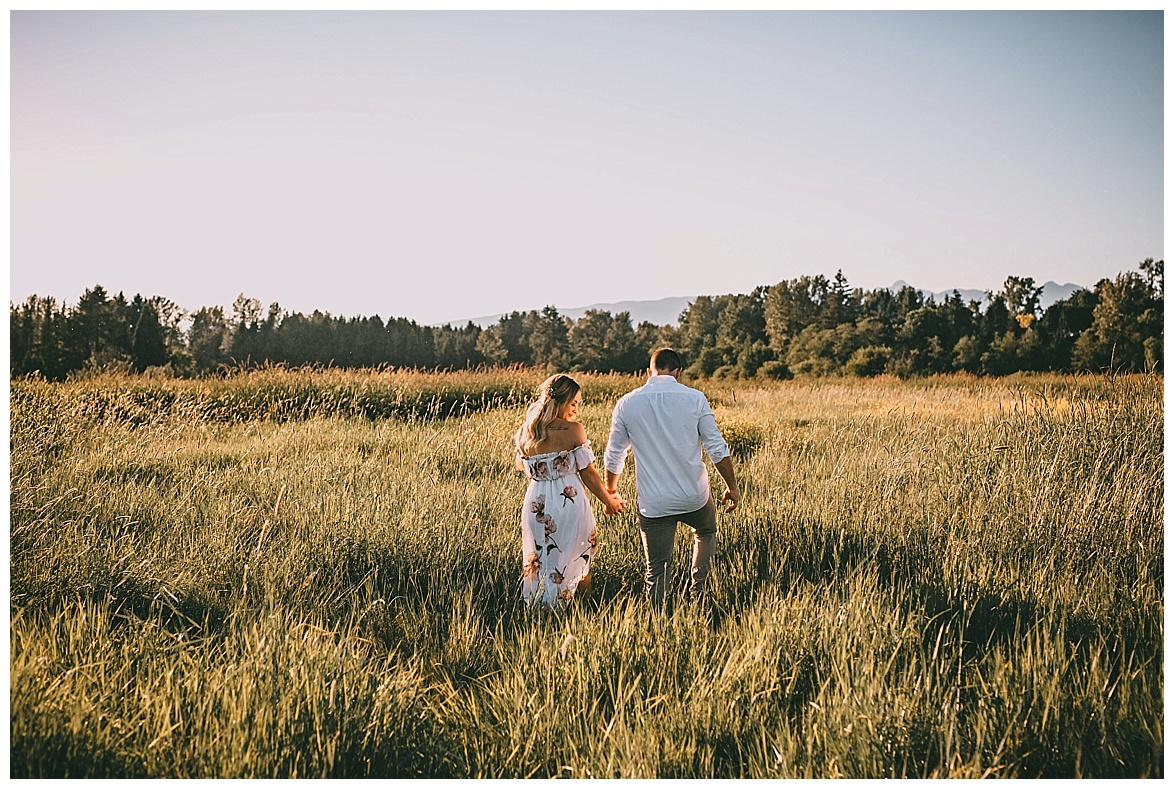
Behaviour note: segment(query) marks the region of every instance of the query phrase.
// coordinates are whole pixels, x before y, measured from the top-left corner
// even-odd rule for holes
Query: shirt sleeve
[[[594,453],[590,446],[590,441],[588,441],[573,450],[573,457],[576,471],[580,471],[591,465],[595,458]]]
[[[611,427],[604,457],[604,464],[606,471],[616,474],[622,473],[626,457],[631,445],[630,438],[622,418],[623,399],[617,404],[613,412]]]
[[[700,412],[698,420],[698,431],[702,445],[711,461],[716,463],[731,455],[729,448],[716,424],[716,420],[706,399],[702,396],[700,403]]]

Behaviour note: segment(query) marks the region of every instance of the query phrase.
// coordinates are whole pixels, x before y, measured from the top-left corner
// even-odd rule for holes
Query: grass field
[[[266,371],[211,382],[102,377],[60,384],[14,380],[11,393],[11,776],[16,777],[1076,777],[1163,776],[1163,380],[1155,376],[702,383],[734,450],[745,499],[740,510],[723,516],[710,600],[663,617],[648,611],[641,597],[642,559],[633,510],[602,522],[592,591],[565,614],[531,618],[519,603],[521,476],[513,470],[511,440],[538,372],[450,374]],[[581,419],[601,456],[612,405],[638,378],[585,375]],[[675,569],[683,584],[689,544],[682,529]],[[630,464],[620,491],[636,501]]]

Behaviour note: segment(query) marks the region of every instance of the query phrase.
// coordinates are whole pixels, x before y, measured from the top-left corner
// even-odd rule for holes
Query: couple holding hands
[[[604,461],[606,482],[593,465],[594,457],[584,426],[574,420],[582,399],[579,383],[563,373],[544,380],[515,437],[518,467],[529,479],[521,516],[523,559],[522,594],[526,603],[549,608],[564,605],[586,587],[597,543],[596,519],[585,492],[590,492],[604,504],[608,517],[623,511],[627,504],[615,488],[630,449],[636,462],[637,511],[646,564],[645,595],[655,606],[665,608],[676,528],[680,521],[693,528],[694,544],[690,593],[695,599],[704,593],[716,547],[717,517],[701,449],[715,464],[727,487],[721,499],[730,511],[738,506],[740,495],[729,450],[704,394],[678,382],[684,366],[677,352],[664,347],[651,355],[647,383],[619,399],[614,409]]]

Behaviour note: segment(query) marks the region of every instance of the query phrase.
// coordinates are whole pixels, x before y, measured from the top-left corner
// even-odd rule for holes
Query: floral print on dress
[[[523,468],[531,479],[542,481],[557,480],[565,477],[576,476],[578,471],[593,462],[594,455],[589,446],[590,442],[573,449],[555,453],[546,453],[529,458],[522,456],[519,449],[517,452]]]
[[[542,563],[537,552],[532,552],[527,556],[524,568],[524,578],[537,580],[542,568]]]
[[[522,508],[521,533],[523,543],[521,589],[526,604],[547,608],[561,607],[573,599],[579,583],[587,576],[596,547],[597,538],[595,515],[578,472],[595,460],[588,441],[572,450],[526,457],[519,452],[520,467],[527,475],[529,482]],[[558,507],[552,507],[556,497],[561,501]],[[558,512],[557,522],[552,513]]]
[[[554,533],[557,529],[557,527],[552,517],[544,514],[537,517],[537,520],[544,525],[545,537],[549,539],[550,535]]]

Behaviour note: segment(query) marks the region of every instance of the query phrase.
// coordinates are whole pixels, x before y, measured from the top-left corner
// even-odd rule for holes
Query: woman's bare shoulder
[[[546,442],[549,446],[548,451],[563,451],[577,447],[586,441],[586,431],[581,423],[556,418],[548,427],[548,437]]]
[[[564,422],[568,431],[568,436],[573,441],[573,445],[577,446],[583,443],[587,438],[586,428],[580,422]]]

